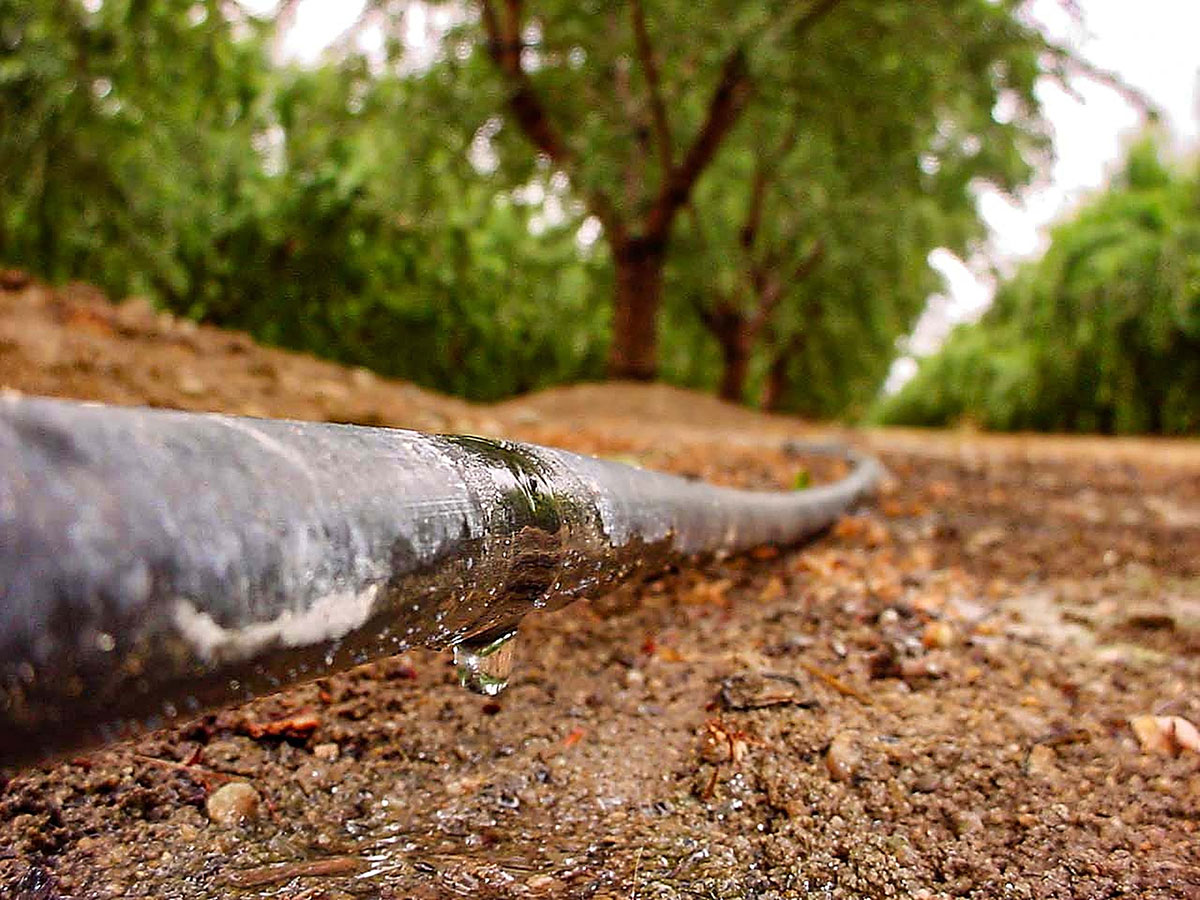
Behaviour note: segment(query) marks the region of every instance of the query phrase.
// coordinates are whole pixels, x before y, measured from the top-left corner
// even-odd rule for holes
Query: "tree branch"
[[[718,328],[716,313],[704,302],[700,293],[696,292],[688,292],[689,303],[706,329],[715,332]]]
[[[794,284],[805,280],[811,275],[823,258],[825,247],[823,240],[818,239],[810,251],[794,270],[791,277],[790,282]]]
[[[628,121],[632,124],[637,150],[626,155],[623,165],[624,208],[635,215],[644,198],[645,164],[649,151],[650,129],[643,121],[643,111],[633,97],[631,78],[632,61],[626,55],[619,55],[612,64],[613,80],[613,92],[620,104]],[[615,11],[609,11],[608,22],[610,39],[615,46],[620,39],[620,30]]]
[[[793,118],[789,127],[776,146],[770,153],[764,153],[757,147],[756,161],[746,219],[739,236],[742,250],[749,255],[756,242],[763,215],[767,191],[770,180],[786,155],[798,143],[799,129],[797,121]]]
[[[764,34],[764,40],[768,41],[779,35],[789,34],[794,38],[801,38],[839,4],[842,0],[820,0],[802,11],[798,10],[794,13],[778,22]]]
[[[787,288],[809,277],[823,258],[824,250],[824,241],[818,240],[792,272],[790,278],[785,281],[774,272],[756,272],[753,279],[758,295],[758,304],[754,315],[749,322],[748,329],[752,340],[756,340],[781,303]]]
[[[538,150],[546,155],[552,163],[572,177],[578,176],[576,157],[558,131],[551,119],[522,63],[521,18],[521,0],[504,0],[504,20],[499,20],[493,0],[480,0],[481,18],[488,40],[488,52],[509,85],[508,107],[521,129]],[[626,239],[626,230],[611,201],[603,191],[591,190],[584,195],[590,211],[598,218],[615,246]]]
[[[782,280],[776,275],[769,275],[761,282],[756,309],[747,324],[747,329],[751,342],[755,342],[766,324],[774,314],[783,299],[785,286]]]
[[[630,5],[632,24],[638,57],[647,84],[656,140],[664,182],[669,178],[673,168],[673,147],[668,116],[662,93],[660,76],[647,28],[644,9],[641,0],[631,0]]]
[[[764,161],[760,158],[756,165],[751,185],[750,197],[745,221],[739,233],[739,242],[744,253],[748,255],[753,251],[761,224],[765,202],[768,175]]]
[[[503,23],[498,19],[492,0],[484,0],[481,4],[482,20],[488,36],[488,50],[493,60],[508,82],[511,90],[508,99],[509,108],[523,130],[537,148],[559,166],[566,168],[574,163],[573,155],[549,118],[521,61],[522,44],[520,37],[520,0],[505,0],[505,17]]]
[[[841,0],[820,0],[797,19],[792,29],[793,37],[802,37],[816,24],[837,6]]]
[[[1121,78],[1118,74],[1098,66],[1069,49],[1047,40],[1043,45],[1060,69],[1055,74],[1059,85],[1079,102],[1084,102],[1083,96],[1066,81],[1070,74],[1080,75],[1115,92],[1141,113],[1153,121],[1159,120],[1162,115],[1161,110],[1150,97]]]
[[[722,142],[736,123],[747,101],[751,86],[745,50],[739,44],[725,60],[717,86],[710,101],[705,121],[681,164],[672,168],[670,176],[665,179],[647,220],[646,235],[655,240],[665,240],[675,214],[688,200],[695,182],[710,163]]]
[[[739,235],[739,243],[753,272],[752,281],[758,278],[761,270],[774,267],[776,260],[772,254],[755,266],[753,255],[762,221],[767,193],[771,178],[782,163],[785,156],[796,144],[799,134],[798,123],[794,118],[774,149],[767,154],[757,147],[756,160],[746,218]]]

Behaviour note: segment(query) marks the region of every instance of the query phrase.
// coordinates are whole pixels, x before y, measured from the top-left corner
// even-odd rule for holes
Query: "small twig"
[[[636,48],[647,85],[662,173],[662,177],[664,181],[670,177],[674,165],[673,158],[673,148],[668,115],[663,96],[659,72],[653,48],[650,41],[644,9],[640,0],[633,0],[630,7]]]
[[[1080,102],[1084,102],[1082,95],[1068,83],[1068,77],[1073,74],[1085,78],[1114,92],[1141,113],[1154,121],[1162,118],[1162,110],[1148,95],[1123,79],[1120,75],[1095,64],[1069,49],[1046,40],[1044,46],[1060,68],[1056,79],[1060,86]]]
[[[192,762],[184,763],[173,760],[164,759],[142,754],[134,754],[136,758],[144,762],[160,766],[182,772],[197,778],[207,783],[209,778],[226,783],[236,780],[241,780],[241,776],[233,775],[202,767]]]
[[[806,672],[822,681],[830,687],[843,695],[853,697],[865,705],[870,706],[874,702],[869,697],[832,674],[814,664],[803,661],[797,662]]]
[[[1076,728],[1058,731],[1037,739],[1032,743],[1052,747],[1090,741],[1093,735],[1085,728]]]

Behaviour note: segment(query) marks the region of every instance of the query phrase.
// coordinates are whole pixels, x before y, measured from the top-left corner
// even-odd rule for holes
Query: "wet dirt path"
[[[460,690],[448,654],[412,653],[201,719],[190,726],[0,780],[0,896],[36,900],[103,897],[424,898],[449,897],[735,898],[848,897],[1197,897],[1200,893],[1200,756],[1171,717],[1200,724],[1200,468],[1193,446],[1078,442],[884,434],[861,437],[882,454],[893,476],[882,498],[809,546],[667,573],[648,583],[526,621],[509,690],[493,699]],[[136,362],[176,348],[200,382],[149,399],[317,418],[352,418],[509,434],[725,482],[788,488],[811,465],[789,442],[808,430],[669,389],[616,386],[561,390],[486,411],[246,344],[235,337],[157,319],[122,326],[106,306],[53,295],[20,307],[27,326],[0,342],[0,385],[71,394],[134,402]],[[207,359],[241,372],[223,382]]]

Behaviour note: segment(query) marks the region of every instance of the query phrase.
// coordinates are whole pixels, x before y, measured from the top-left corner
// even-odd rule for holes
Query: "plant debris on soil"
[[[876,504],[854,512],[815,542],[674,571],[523,623],[511,687],[493,699],[459,689],[448,654],[416,650],[56,765],[0,775],[0,898],[503,898],[1200,897],[1200,447],[1195,443],[884,432],[842,435],[880,455],[890,473]],[[115,306],[79,285],[53,291],[8,272],[0,285],[0,389],[94,400],[513,436],[724,483],[780,489],[837,475],[806,443],[835,433],[662,386],[586,385],[481,408],[163,315],[138,300]]]

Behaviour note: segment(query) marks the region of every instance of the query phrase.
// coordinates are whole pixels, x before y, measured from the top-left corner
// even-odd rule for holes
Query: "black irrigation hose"
[[[730,490],[534,445],[386,429],[90,405],[12,395],[0,397],[0,767],[25,764],[76,748],[119,739],[179,718],[415,646],[487,645],[510,631],[533,608],[556,608],[674,559],[797,542],[822,530],[873,488],[881,469],[873,460],[856,458],[852,474],[836,483],[787,494]]]

